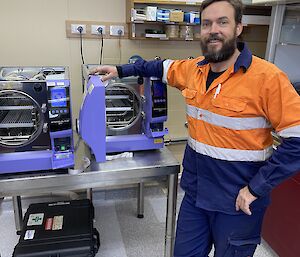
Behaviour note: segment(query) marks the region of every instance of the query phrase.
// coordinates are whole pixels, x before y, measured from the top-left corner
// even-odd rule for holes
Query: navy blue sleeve
[[[249,186],[254,193],[253,195],[262,196],[268,193],[276,186],[282,182],[286,179],[296,174],[300,169],[300,138],[296,137],[289,138],[284,138],[282,143],[279,145],[265,165],[260,168],[258,172],[249,183]]]
[[[146,61],[142,59],[138,59],[134,64],[126,64],[121,66],[117,66],[118,74],[119,78],[131,76],[152,77],[162,78],[163,76],[163,60],[160,60]]]

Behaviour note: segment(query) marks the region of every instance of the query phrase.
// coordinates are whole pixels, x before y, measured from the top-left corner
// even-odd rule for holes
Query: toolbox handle
[[[97,248],[95,252],[97,253],[99,248],[100,248],[100,235],[97,229],[95,228],[92,230],[94,231],[94,235],[93,236],[96,241],[96,246]]]

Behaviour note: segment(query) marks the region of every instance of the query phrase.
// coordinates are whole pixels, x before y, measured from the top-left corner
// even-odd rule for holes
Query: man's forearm
[[[138,59],[134,64],[126,64],[121,66],[117,66],[118,74],[119,78],[131,76],[152,77],[156,77],[161,78],[163,77],[163,61],[161,60],[146,61],[142,59]]]
[[[276,186],[286,179],[297,173],[300,169],[300,138],[294,137],[284,139],[283,142],[273,154],[271,158],[267,161],[265,165],[261,167],[258,173],[252,179],[249,184],[250,192],[257,196],[262,196],[268,193]]]

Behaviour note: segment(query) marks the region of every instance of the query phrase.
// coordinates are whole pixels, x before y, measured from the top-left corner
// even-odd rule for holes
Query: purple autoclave
[[[159,79],[153,78],[130,77],[121,79],[115,78],[107,82],[103,83],[100,75],[89,76],[89,71],[96,65],[83,65],[83,75],[85,87],[85,97],[80,112],[80,133],[95,155],[96,161],[100,162],[105,161],[105,155],[108,153],[116,153],[128,151],[133,151],[157,149],[164,147],[164,137],[169,131],[164,127],[164,123],[167,119],[167,86]]]
[[[70,89],[70,82],[67,67],[0,67],[0,174],[7,173],[12,173],[42,170],[49,170],[62,168],[66,168],[74,166],[74,152],[72,129]]]

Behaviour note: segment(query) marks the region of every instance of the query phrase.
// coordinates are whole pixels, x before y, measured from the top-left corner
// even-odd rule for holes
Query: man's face
[[[210,5],[203,10],[201,17],[201,41],[200,41],[203,54],[209,63],[210,62],[214,63],[221,62],[227,60],[232,56],[235,51],[236,47],[236,41],[237,37],[241,32],[242,25],[235,22],[235,12],[233,7],[227,2],[223,1],[219,2],[216,2]]]

